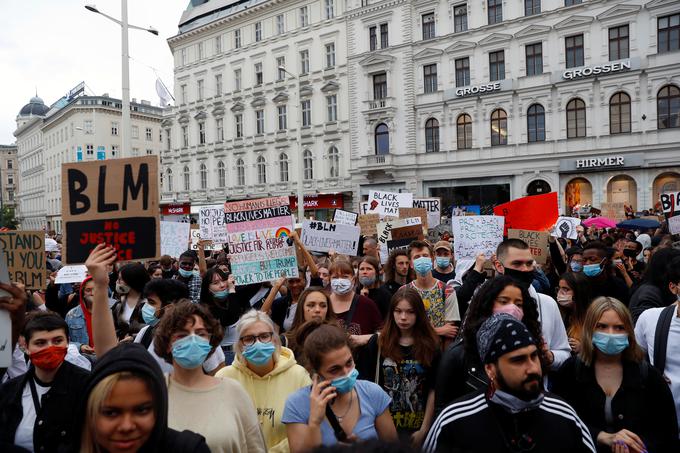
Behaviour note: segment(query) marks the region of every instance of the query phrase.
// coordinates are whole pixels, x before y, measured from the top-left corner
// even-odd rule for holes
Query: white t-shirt
[[[130,319],[134,310],[135,307],[131,307],[125,302],[121,302],[123,307],[122,314],[122,318],[125,322],[129,324],[130,323]]]
[[[289,306],[289,307],[285,318],[283,323],[283,327],[284,331],[288,332],[291,329],[296,312],[298,303],[294,303]]]
[[[30,451],[34,451],[33,438],[33,433],[36,420],[36,411],[29,382],[24,387],[22,395],[22,404],[23,414],[22,419],[15,433],[14,444]],[[42,396],[48,392],[50,387],[44,387],[35,382],[36,390],[39,400],[42,400]]]
[[[671,322],[668,337],[665,367],[664,368],[664,375],[671,381],[670,387],[674,400],[680,428],[680,317],[677,317],[677,311]],[[648,353],[651,364],[654,365],[654,347],[656,327],[660,315],[664,308],[651,308],[644,311],[640,316],[635,327],[635,332],[636,340],[641,348]]]

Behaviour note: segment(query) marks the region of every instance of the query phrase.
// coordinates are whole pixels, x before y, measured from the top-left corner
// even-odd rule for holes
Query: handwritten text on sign
[[[326,252],[333,250],[339,254],[351,256],[356,256],[361,228],[351,225],[335,224],[326,222],[305,220],[303,224],[302,231],[301,240],[303,244],[309,251]]]
[[[204,206],[199,209],[199,221],[201,238],[220,243],[226,242],[227,238],[227,233],[225,219],[225,215],[223,205],[214,205],[210,206]]]
[[[481,252],[488,258],[495,253],[497,246],[503,241],[504,222],[504,218],[500,216],[466,216],[464,217],[454,217],[451,219],[454,238],[454,255],[456,260],[467,259],[473,259]]]
[[[382,216],[388,216],[399,217],[399,207],[408,208],[413,207],[413,196],[409,193],[400,193],[384,192],[372,190],[370,193],[368,202],[369,204],[368,213],[377,213]]]
[[[347,211],[340,209],[335,209],[334,214],[333,221],[338,224],[352,225],[356,225],[358,218],[358,213]]]
[[[508,231],[508,237],[520,239],[527,243],[529,246],[530,251],[536,262],[540,264],[545,264],[548,254],[548,250],[549,232],[542,232],[526,230],[510,229]]]
[[[189,246],[190,228],[190,224],[181,222],[162,221],[160,222],[161,230],[161,254],[177,258],[184,252],[188,250]]]
[[[441,198],[413,198],[413,208],[422,208],[426,209],[427,213],[427,224],[428,228],[434,228],[438,226],[441,222]]]
[[[669,216],[680,214],[680,192],[673,192],[671,193],[664,193],[660,195],[660,200],[664,214],[666,214]]]
[[[398,219],[377,223],[377,239],[379,244],[379,248],[381,263],[385,264],[387,261],[389,253],[388,242],[392,240],[392,230],[394,229],[411,226],[419,226],[422,235],[422,229],[421,220],[418,216],[414,218]]]
[[[2,252],[7,266],[10,281],[24,284],[27,290],[42,290],[46,289],[46,263],[44,247],[44,232],[40,231],[12,231],[0,233],[0,249]]]

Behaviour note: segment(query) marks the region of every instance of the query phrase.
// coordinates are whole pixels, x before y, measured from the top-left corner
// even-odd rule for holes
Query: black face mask
[[[636,257],[638,253],[634,250],[630,249],[624,249],[623,252],[624,256],[631,258],[632,258]]]
[[[521,283],[528,287],[533,282],[534,278],[534,271],[521,271],[505,267],[504,266],[504,275],[508,276]]]

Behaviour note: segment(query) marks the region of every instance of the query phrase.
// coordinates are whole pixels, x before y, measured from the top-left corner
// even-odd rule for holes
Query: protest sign
[[[676,216],[668,218],[668,228],[670,233],[673,234],[680,234],[680,215],[676,215]]]
[[[680,192],[672,192],[660,194],[660,200],[663,212],[667,217],[671,217],[680,214]]]
[[[399,208],[409,208],[413,207],[413,197],[411,193],[402,193],[384,192],[375,190],[371,190],[369,195],[368,204],[368,213],[376,213],[383,216],[388,216],[399,217]]]
[[[304,220],[302,228],[301,241],[307,250],[317,252],[328,252],[332,249],[339,254],[351,256],[357,256],[357,250],[359,242],[360,232],[360,228],[352,225],[336,224],[320,221],[316,221]]]
[[[224,209],[223,205],[213,205],[209,206],[202,206],[199,210],[199,217],[200,235],[202,239],[209,240],[218,243],[227,242],[227,234]]]
[[[182,222],[160,221],[161,233],[161,254],[177,258],[184,252],[188,250],[189,246],[190,228],[191,224]]]
[[[437,227],[441,222],[441,198],[435,197],[430,198],[413,198],[413,208],[422,208],[426,209],[427,215],[427,228],[429,229]]]
[[[478,254],[482,253],[488,258],[495,253],[497,246],[503,241],[504,222],[504,218],[500,216],[461,216],[452,218],[452,227],[454,238],[454,255],[456,260],[465,259],[475,259]]]
[[[288,197],[274,197],[225,203],[224,207],[228,236],[228,246],[232,272],[238,286],[275,280],[284,274],[290,278],[298,277],[298,265],[294,247],[288,245],[287,240],[293,227]]]
[[[576,228],[581,222],[580,218],[566,217],[558,217],[555,227],[550,236],[557,237],[567,239],[578,239],[578,234]]]
[[[616,220],[621,221],[625,219],[625,204],[621,202],[622,203],[607,203],[601,203],[601,215],[607,218]]]
[[[337,224],[352,225],[352,226],[356,225],[358,218],[358,213],[347,211],[340,209],[335,209],[334,214],[333,221]]]
[[[373,236],[377,235],[377,225],[379,221],[379,214],[363,214],[358,216],[358,222],[361,230],[361,234],[365,236]]]
[[[377,224],[377,237],[381,259],[381,263],[386,263],[389,253],[389,247],[388,242],[393,240],[391,233],[393,229],[416,226],[419,230],[420,237],[422,237],[422,229],[421,220],[418,216],[414,218],[398,219],[390,219]],[[407,237],[406,239],[400,239],[401,241],[410,243],[413,239]],[[396,248],[401,246],[393,241],[392,246]]]
[[[557,222],[558,214],[557,192],[550,192],[552,193],[524,197],[496,206],[493,211],[495,216],[504,216],[505,235],[508,229],[522,229],[534,231],[546,231]]]
[[[92,249],[99,243],[111,244],[117,251],[117,260],[124,261],[159,258],[160,254],[159,198],[158,191],[158,156],[144,156],[132,158],[62,164],[62,214],[65,233],[63,237],[65,262],[69,264],[84,263]]]
[[[190,231],[190,249],[196,251],[198,250],[198,244],[201,239],[200,234],[200,229],[198,224],[192,224]],[[204,250],[214,251],[217,250],[223,250],[223,244],[214,242],[211,241],[204,245]]]
[[[549,232],[542,232],[525,230],[509,229],[508,232],[508,238],[514,238],[522,240],[528,244],[532,255],[537,263],[541,264],[545,264],[548,256],[549,238]]]
[[[421,224],[422,228],[426,231],[429,227],[428,220],[428,216],[427,212],[425,208],[400,208],[399,213],[399,219],[417,217],[421,218]]]
[[[0,232],[0,249],[7,267],[9,280],[12,282],[24,284],[27,290],[46,290],[46,282],[45,233],[42,231],[9,231],[5,232]]]
[[[71,265],[69,266],[63,266],[57,273],[55,281],[56,284],[73,283],[80,283],[86,278],[87,274],[87,267],[84,265]]]
[[[391,229],[390,234],[390,239],[386,241],[388,254],[397,249],[407,249],[413,240],[421,240],[424,238],[422,225],[412,225],[410,226],[405,226]]]

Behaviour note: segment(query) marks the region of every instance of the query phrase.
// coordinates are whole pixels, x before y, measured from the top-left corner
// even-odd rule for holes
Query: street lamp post
[[[127,0],[121,0],[121,20],[118,20],[113,17],[99,11],[95,5],[86,5],[85,8],[90,11],[101,15],[121,26],[122,56],[122,132],[121,130],[122,139],[120,157],[122,158],[131,152],[131,123],[130,100],[129,60],[128,37],[128,28],[146,31],[158,36],[158,31],[152,27],[146,28],[128,24]]]
[[[297,108],[298,114],[297,137],[297,141],[299,148],[298,169],[300,178],[297,182],[297,200],[298,222],[301,223],[304,221],[304,193],[303,189],[304,173],[304,160],[303,149],[301,139],[301,129],[303,124],[302,111],[301,86],[299,77],[293,74],[283,66],[279,66],[278,68],[293,77],[297,80],[298,96],[298,103]]]

